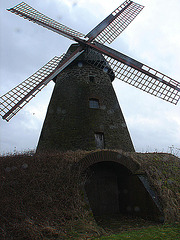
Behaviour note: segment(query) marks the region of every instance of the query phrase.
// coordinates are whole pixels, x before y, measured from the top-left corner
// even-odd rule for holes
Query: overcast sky
[[[143,10],[121,35],[111,44],[111,47],[171,77],[180,82],[180,0],[137,0],[136,2],[145,6]],[[7,11],[5,10],[21,2],[14,0],[0,0],[0,92],[1,96],[31,75],[55,56],[59,56],[67,50],[72,41],[44,28]],[[135,88],[119,80],[115,80],[114,85],[116,93],[130,132],[136,151],[145,152],[171,152],[170,147],[174,146],[173,153],[177,154],[180,147],[180,102],[176,105],[169,103]],[[54,85],[51,81],[46,87],[9,122],[0,119],[0,153],[29,150],[36,148],[49,101]],[[86,34],[124,1],[120,0],[87,0],[25,0],[28,4],[50,17],[76,30]]]

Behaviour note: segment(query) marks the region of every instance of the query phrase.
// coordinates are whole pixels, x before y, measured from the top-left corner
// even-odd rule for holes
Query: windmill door
[[[95,143],[97,148],[99,149],[103,149],[104,147],[104,134],[102,133],[95,133]]]
[[[86,194],[87,194],[91,209],[94,215],[98,216],[112,214],[110,215],[115,214],[119,212],[119,203],[118,192],[117,177],[115,176],[104,176],[104,173],[97,173],[86,183],[85,188]]]

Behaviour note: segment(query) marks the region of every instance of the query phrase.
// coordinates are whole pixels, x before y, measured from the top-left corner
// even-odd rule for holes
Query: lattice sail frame
[[[78,37],[82,38],[86,36],[85,35],[66,26],[52,19],[41,13],[24,2],[21,3],[12,8],[8,9],[7,10],[20,16],[21,17],[22,17],[40,25],[57,33],[69,38],[69,39],[74,40],[74,37]]]
[[[93,59],[96,59],[96,54],[98,59],[99,52],[90,48],[89,47],[89,52],[87,56],[86,61],[95,66],[99,68],[103,69],[103,71],[111,75],[111,76],[121,80],[137,88],[169,102],[174,104],[178,104],[177,103],[180,98],[180,83],[169,77],[151,68],[146,65],[139,63],[142,68],[135,68],[131,66],[126,63],[119,61],[109,56],[102,54],[106,61],[102,62],[103,61],[90,61],[88,56],[94,55]]]
[[[28,78],[24,81],[8,92],[1,97],[0,98],[0,115],[7,121],[8,121],[22,108],[40,91],[53,79],[51,78],[50,77],[51,73],[55,70],[61,60],[63,59],[64,55],[63,55],[59,57],[56,56],[52,59],[35,73]],[[11,111],[10,115],[9,111]]]
[[[135,18],[143,9],[145,7],[141,5],[129,0],[127,0],[117,8],[105,19],[98,25],[89,33],[85,36],[93,39],[95,41],[103,44],[107,42],[109,44],[113,42],[125,29]],[[92,37],[96,34],[97,31],[97,34],[100,30],[100,32],[96,37]]]

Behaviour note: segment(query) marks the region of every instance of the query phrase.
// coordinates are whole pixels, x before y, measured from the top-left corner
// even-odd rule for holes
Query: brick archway
[[[101,162],[114,162],[118,163],[122,165],[132,172],[133,174],[137,172],[139,170],[140,166],[133,158],[126,153],[121,152],[123,151],[107,150],[102,150],[100,151],[95,151],[91,153],[90,153],[81,159],[78,163],[81,169],[81,171],[84,171],[89,167],[94,164]]]
[[[86,179],[84,184],[84,188],[90,207],[92,211],[95,216],[100,216],[116,214],[120,214],[133,216],[137,216],[157,221],[162,217],[161,211],[160,209],[154,200],[154,196],[152,194],[152,190],[148,184],[148,183],[141,180],[145,176],[142,174],[138,174],[140,167],[137,161],[135,161],[131,155],[117,150],[97,150],[90,153],[83,157],[78,163],[81,172],[85,173]]]

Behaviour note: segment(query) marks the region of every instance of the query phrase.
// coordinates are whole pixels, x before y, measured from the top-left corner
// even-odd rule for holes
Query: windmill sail
[[[55,32],[68,38],[72,40],[75,38],[73,37],[82,37],[82,39],[85,35],[66,26],[52,19],[41,13],[24,2],[21,3],[12,8],[8,9],[7,10],[20,16],[21,17],[22,17],[40,25]]]
[[[89,41],[95,40],[95,41],[103,44],[104,43],[108,42],[109,44],[115,40],[124,30],[134,19],[141,11],[141,10],[145,7],[141,5],[129,0],[127,0],[116,9],[106,18],[91,31],[85,36],[89,38],[88,42]]]
[[[17,86],[5,94],[1,97],[0,98],[0,102],[1,106],[0,113],[1,116],[8,121],[25,105],[40,91],[48,84],[51,79],[50,76],[53,71],[58,65],[60,61],[64,55],[60,57],[56,56],[52,59],[45,65],[35,73]]]
[[[89,51],[89,55],[98,55],[98,52],[102,53],[108,64],[110,68],[102,62],[98,61],[89,61],[87,57],[88,62],[100,68],[119,79],[135,87],[144,91],[176,105],[180,97],[180,83],[169,77],[155,70],[154,69],[127,56],[108,47],[98,43],[96,45],[90,44],[94,49],[90,48]]]
[[[84,51],[80,48],[78,48],[77,51],[73,52],[70,56],[64,56],[64,54],[59,57],[56,57],[56,56],[52,59],[45,65],[35,73],[27,79],[1,97],[0,98],[0,116],[7,121],[8,121],[32,99],[39,92],[59,73],[76,58]]]

